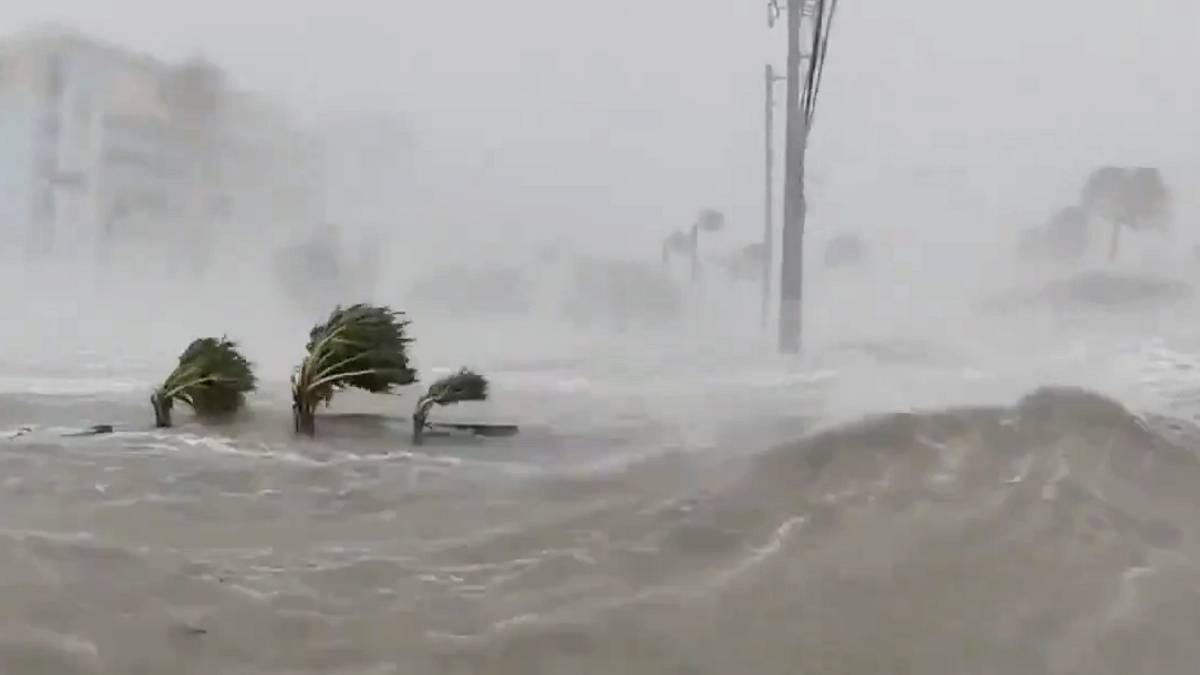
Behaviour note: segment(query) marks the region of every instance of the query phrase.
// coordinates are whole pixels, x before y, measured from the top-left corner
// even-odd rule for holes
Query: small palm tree
[[[459,372],[440,379],[431,385],[425,395],[420,398],[413,416],[413,444],[421,444],[424,432],[428,425],[427,419],[430,409],[435,405],[445,406],[467,401],[482,401],[488,398],[488,382],[485,377],[463,367]]]
[[[674,232],[664,240],[662,246],[662,260],[664,267],[669,264],[671,253],[684,252],[690,253],[691,259],[691,272],[693,281],[697,280],[699,273],[699,251],[698,244],[701,232],[708,233],[718,232],[725,227],[725,215],[720,211],[709,208],[701,211],[689,230],[685,232]]]
[[[854,233],[844,233],[834,237],[827,243],[824,253],[824,266],[831,268],[856,265],[866,257],[867,251],[865,243]]]
[[[193,341],[179,358],[178,365],[151,397],[157,427],[163,428],[172,426],[171,412],[176,400],[188,404],[198,415],[208,417],[234,413],[244,405],[245,394],[254,390],[257,384],[252,365],[238,350],[236,343],[225,338],[206,337]]]
[[[336,307],[327,321],[314,327],[310,333],[306,356],[292,379],[295,430],[311,436],[315,434],[315,412],[318,404],[324,402],[328,405],[337,390],[354,387],[373,393],[384,393],[416,381],[416,374],[409,364],[407,346],[412,340],[407,335],[408,321],[403,318],[404,314],[384,306],[357,304],[346,308]]]
[[[690,251],[692,247],[692,241],[686,233],[678,231],[672,233],[665,238],[662,245],[662,262],[664,266],[669,265],[671,254],[676,253],[685,253]]]
[[[1076,206],[1068,206],[1054,213],[1046,224],[1043,235],[1044,253],[1055,260],[1068,260],[1080,258],[1086,251],[1089,241],[1088,218],[1087,213],[1083,208]]]
[[[1149,167],[1127,168],[1109,166],[1097,169],[1090,174],[1083,190],[1081,204],[1089,216],[1098,216],[1110,222],[1112,226],[1109,255],[1110,261],[1115,260],[1118,253],[1120,232],[1123,227],[1139,230],[1163,229],[1168,215],[1171,197],[1158,169]]]

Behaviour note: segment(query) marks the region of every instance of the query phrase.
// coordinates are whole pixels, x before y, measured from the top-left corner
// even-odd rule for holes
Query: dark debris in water
[[[77,437],[101,435],[114,433],[114,426],[110,424],[99,424],[82,431],[65,434],[62,435],[65,437]]]
[[[22,426],[16,430],[6,436],[6,440],[11,440],[28,434],[32,432],[33,428],[29,426]]]

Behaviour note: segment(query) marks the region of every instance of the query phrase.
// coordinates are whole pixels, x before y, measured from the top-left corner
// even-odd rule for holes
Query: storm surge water
[[[1197,662],[1199,491],[1200,340],[1184,318],[1190,297],[1118,309],[1071,303],[1060,285],[1049,304],[1032,294],[999,305],[948,297],[938,304],[901,303],[898,287],[852,280],[811,302],[812,338],[803,359],[768,356],[747,302],[708,290],[673,327],[574,327],[537,312],[521,317],[413,316],[416,363],[424,380],[463,364],[489,374],[494,400],[437,414],[520,423],[521,434],[506,439],[440,438],[412,447],[408,419],[417,396],[338,396],[315,441],[292,434],[286,379],[313,320],[289,309],[265,281],[118,285],[59,280],[18,314],[6,317],[0,411],[0,661],[5,673],[346,673],[845,673],[997,674],[1192,673]],[[244,414],[226,424],[204,425],[181,413],[173,430],[153,430],[148,394],[189,338],[226,331],[243,341],[263,380]],[[112,434],[71,435],[97,424],[113,425]],[[403,297],[380,291],[381,300],[403,307]]]
[[[824,2],[793,0],[399,2],[383,0],[7,1],[0,13],[0,675],[1195,675],[1200,669],[1200,262],[1197,123],[1200,1],[1043,1],[1035,15],[1003,2]],[[188,381],[167,389],[172,427],[157,429],[151,398],[195,339],[227,337],[252,364],[257,387],[228,418],[200,421],[187,406]],[[295,400],[290,379],[333,311],[356,303],[405,313],[406,330],[350,331],[318,347]],[[410,366],[419,381],[379,395],[339,390],[311,428],[309,414],[332,381],[408,381]],[[412,417],[428,387],[463,368],[486,378],[425,402],[429,431]],[[799,354],[778,355],[780,305],[803,309]],[[250,379],[238,366],[237,391],[220,399],[234,408]],[[389,358],[350,358],[382,341]]]

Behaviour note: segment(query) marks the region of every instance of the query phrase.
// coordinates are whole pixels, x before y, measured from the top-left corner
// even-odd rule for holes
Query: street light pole
[[[774,207],[774,87],[777,82],[787,78],[775,75],[772,65],[767,64],[765,68],[764,152],[765,170],[763,255],[761,277],[761,324],[764,331],[769,327],[771,284],[774,256],[774,226],[773,221]]]

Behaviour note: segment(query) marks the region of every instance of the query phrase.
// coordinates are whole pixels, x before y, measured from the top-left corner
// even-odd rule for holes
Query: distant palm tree
[[[837,235],[829,241],[825,248],[824,261],[826,267],[834,267],[849,266],[859,263],[866,255],[866,245],[857,235],[850,233]]]
[[[1045,226],[1042,241],[1044,248],[1043,252],[1050,257],[1059,260],[1077,259],[1083,255],[1089,242],[1088,221],[1088,214],[1082,207],[1070,206],[1055,212]]]
[[[677,252],[690,254],[691,260],[691,275],[694,282],[699,276],[699,247],[700,232],[713,233],[721,231],[725,225],[725,217],[723,212],[709,208],[701,211],[692,225],[689,231],[675,232],[670,235],[662,242],[662,260],[664,267],[669,264],[671,254]]]
[[[669,264],[672,253],[687,253],[691,251],[692,247],[692,241],[686,233],[679,231],[672,233],[665,238],[662,245],[662,261],[664,266]]]
[[[755,242],[743,246],[729,254],[721,257],[719,263],[733,280],[740,281],[756,281],[760,279],[766,253],[766,248],[763,242]]]
[[[1170,194],[1158,169],[1149,167],[1129,168],[1106,166],[1095,170],[1090,175],[1083,189],[1081,205],[1090,218],[1100,217],[1111,223],[1113,228],[1109,254],[1110,261],[1115,260],[1118,252],[1120,231],[1122,227],[1140,230],[1159,230],[1164,228],[1170,205]]]

